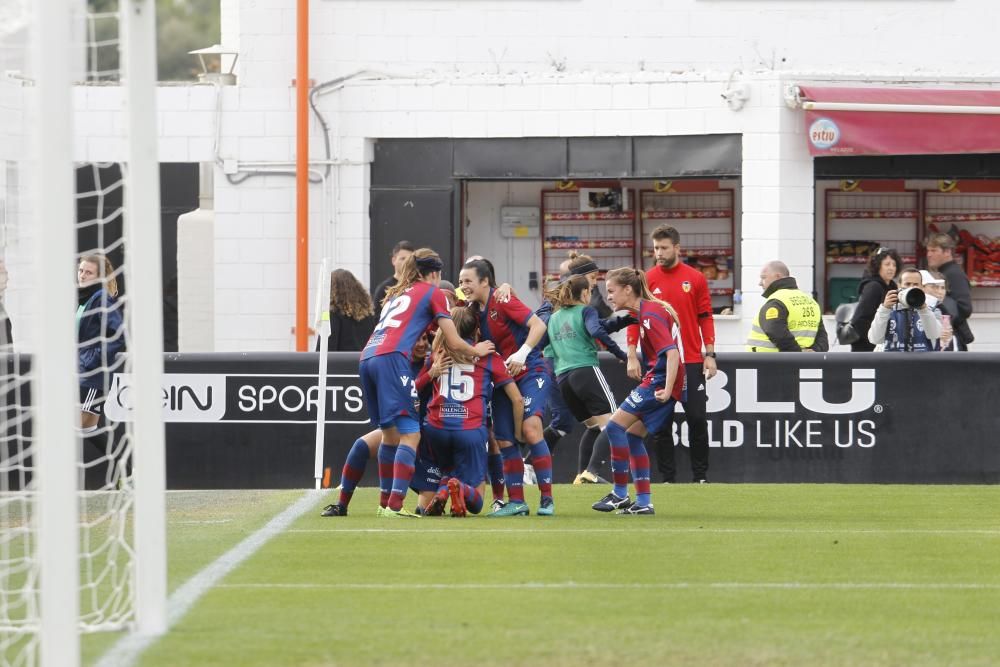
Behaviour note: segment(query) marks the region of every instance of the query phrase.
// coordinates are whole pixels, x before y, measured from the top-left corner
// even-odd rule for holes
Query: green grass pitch
[[[335,495],[318,496],[316,508],[266,545],[203,598],[165,637],[149,648],[138,663],[147,667],[193,665],[285,666],[437,664],[446,665],[612,665],[641,664],[764,665],[996,665],[1000,657],[1000,487],[965,486],[717,485],[655,486],[656,517],[605,516],[589,509],[606,487],[556,487],[556,517],[381,520],[374,518],[375,490],[359,489],[347,518],[320,518],[317,511]],[[300,491],[174,493],[168,498],[170,585],[172,590],[302,495]],[[85,637],[86,658],[92,663],[113,638]],[[537,505],[537,490],[526,489],[530,505]]]

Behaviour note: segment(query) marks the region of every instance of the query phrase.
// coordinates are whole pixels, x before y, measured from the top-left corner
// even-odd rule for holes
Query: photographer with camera
[[[899,275],[900,290],[888,290],[882,304],[876,312],[869,331],[868,338],[873,345],[884,345],[883,350],[889,352],[924,352],[933,351],[941,333],[941,324],[934,310],[927,306],[921,273],[915,267],[905,267]]]

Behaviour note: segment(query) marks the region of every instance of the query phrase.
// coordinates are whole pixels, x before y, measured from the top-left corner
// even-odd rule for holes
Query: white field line
[[[218,588],[235,589],[306,589],[329,590],[533,590],[557,589],[561,590],[674,589],[728,589],[855,590],[1000,590],[1000,584],[979,583],[861,582],[675,582],[653,583],[592,583],[567,581],[562,582],[494,583],[342,583],[326,584],[304,583],[247,583],[221,584]]]
[[[636,533],[691,533],[714,534],[814,534],[837,535],[904,535],[908,534],[925,535],[963,535],[1000,536],[1000,529],[807,529],[785,528],[707,528],[665,527],[656,529],[630,526],[619,528],[559,528],[541,527],[537,524],[520,528],[487,528],[471,531],[462,525],[451,528],[345,528],[313,529],[293,529],[285,532],[292,533],[365,533],[388,534],[450,533],[467,534],[472,531],[483,534],[502,533],[518,533],[535,536],[546,533],[579,533],[586,534],[609,533],[617,534]]]
[[[267,524],[232,548],[182,585],[168,598],[168,628],[173,627],[203,595],[237,567],[253,555],[272,538],[283,532],[298,518],[315,507],[319,499],[325,495],[325,491],[308,490],[292,505],[270,520]],[[118,641],[96,662],[96,667],[131,667],[146,648],[159,640],[158,636],[130,633]]]

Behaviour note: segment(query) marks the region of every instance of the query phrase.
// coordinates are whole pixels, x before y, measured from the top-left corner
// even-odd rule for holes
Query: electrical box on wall
[[[501,236],[505,238],[538,238],[540,230],[540,212],[538,207],[518,206],[506,206],[501,208]]]

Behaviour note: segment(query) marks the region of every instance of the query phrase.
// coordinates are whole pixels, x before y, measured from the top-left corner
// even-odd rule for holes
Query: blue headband
[[[440,259],[434,256],[416,259],[416,266],[423,272],[435,272],[443,270],[443,264]]]

